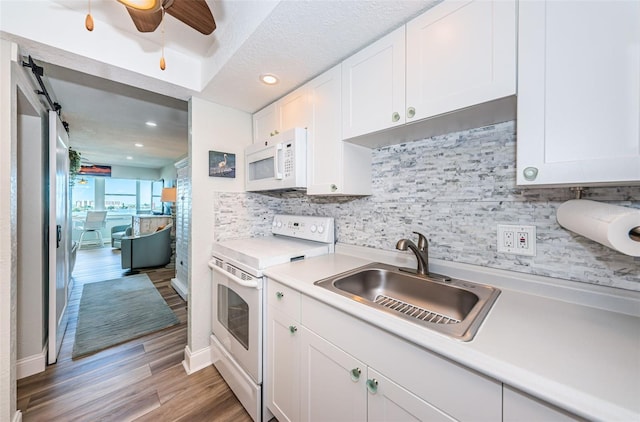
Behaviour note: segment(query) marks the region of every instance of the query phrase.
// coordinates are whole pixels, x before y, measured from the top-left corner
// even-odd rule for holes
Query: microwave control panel
[[[283,162],[283,173],[284,173],[283,177],[286,179],[293,177],[294,169],[294,164],[295,158],[293,144],[291,143],[286,143],[283,147],[283,153],[284,157]]]

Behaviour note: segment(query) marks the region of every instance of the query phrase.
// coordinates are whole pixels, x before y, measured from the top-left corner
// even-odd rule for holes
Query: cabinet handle
[[[398,112],[393,112],[392,115],[392,122],[396,122],[400,120],[400,116]]]
[[[368,379],[366,382],[366,384],[367,388],[371,394],[376,394],[377,392],[378,386],[378,382],[375,378],[373,379]]]
[[[330,188],[332,192],[336,192],[338,188],[337,185],[333,184],[332,185],[331,183]]]
[[[407,110],[407,117],[409,118],[413,118],[415,115],[415,108],[411,107],[410,106]]]
[[[352,381],[356,382],[359,380],[361,373],[361,369],[359,368],[355,368],[350,371],[350,374]]]
[[[526,167],[523,171],[523,175],[526,181],[531,181],[535,180],[538,174],[538,169],[534,167]]]
[[[297,331],[298,330],[296,326],[289,326],[289,329],[291,334],[295,334]]]
[[[284,293],[280,292],[276,292],[276,295],[277,299],[281,300],[284,296]]]

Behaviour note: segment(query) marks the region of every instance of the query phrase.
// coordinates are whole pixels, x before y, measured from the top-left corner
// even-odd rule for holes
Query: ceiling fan
[[[117,0],[125,6],[138,31],[143,32],[154,32],[162,22],[165,12],[191,27],[204,35],[210,35],[216,28],[216,24],[211,11],[205,0]],[[93,31],[94,27],[94,23],[91,13],[91,0],[89,0],[89,10],[85,20],[85,26],[88,31]],[[162,31],[162,55],[160,61],[160,69],[164,71],[166,67],[164,55],[164,25]]]
[[[211,34],[216,28],[216,24],[211,11],[205,0],[117,0],[125,6],[139,32],[152,32],[161,24],[163,17],[163,12],[165,12],[205,35]]]

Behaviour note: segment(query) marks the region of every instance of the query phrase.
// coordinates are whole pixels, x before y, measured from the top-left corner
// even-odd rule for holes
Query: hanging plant
[[[69,149],[69,183],[72,188],[75,184],[75,180],[80,170],[81,166],[81,153],[70,148]]]

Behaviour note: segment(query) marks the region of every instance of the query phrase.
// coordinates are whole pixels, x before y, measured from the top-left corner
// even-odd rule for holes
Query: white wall
[[[175,186],[175,182],[177,178],[177,170],[174,162],[164,167],[159,170],[160,175],[159,176],[160,179],[164,179],[164,187],[170,187]]]
[[[212,243],[214,239],[214,227],[213,214],[214,192],[242,192],[244,188],[243,171],[236,171],[236,179],[209,177],[209,151],[214,150],[229,153],[235,153],[237,169],[243,169],[243,149],[252,142],[252,119],[250,114],[193,97],[189,102],[190,127],[189,152],[191,159],[192,204],[191,209],[190,240],[190,256],[188,265],[190,269],[189,288],[189,323],[188,346],[192,354],[209,347],[209,336],[211,332],[210,273],[207,263],[210,258]]]

